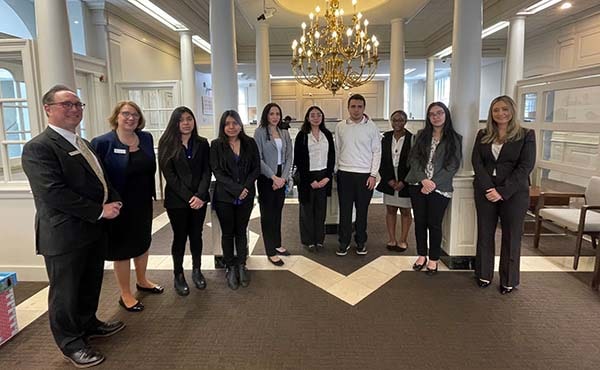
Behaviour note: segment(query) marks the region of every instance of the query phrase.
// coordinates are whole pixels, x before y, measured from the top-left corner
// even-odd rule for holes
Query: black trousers
[[[276,255],[275,249],[281,247],[281,223],[282,211],[285,199],[285,187],[275,190],[272,189],[273,181],[261,174],[258,178],[257,183],[259,198],[259,202],[261,217],[261,227],[263,240],[267,256],[272,256]],[[277,176],[281,176],[281,170],[278,168]]]
[[[358,244],[364,244],[367,240],[367,226],[368,208],[373,194],[373,190],[369,190],[366,185],[370,175],[369,173],[355,173],[342,171],[338,171],[337,176],[337,185],[339,205],[339,217],[338,240],[341,245],[346,246],[350,244],[352,235],[352,215],[353,205],[356,209],[355,230],[355,242]]]
[[[97,327],[100,323],[96,316],[104,270],[104,256],[106,252],[106,241],[103,239],[87,246],[62,255],[52,256],[44,256],[47,271],[49,279],[49,287],[48,308],[51,331],[58,346],[63,353],[71,353],[83,348],[86,344],[84,337],[85,331]]]
[[[521,240],[524,219],[529,203],[529,191],[516,192],[510,199],[496,202],[490,202],[485,197],[485,193],[476,188],[475,193],[475,203],[477,211],[477,222],[478,230],[475,272],[477,278],[492,281],[494,270],[495,244],[495,236],[498,219],[500,219],[502,232],[501,249],[499,270],[500,276],[500,284],[509,287],[514,287],[519,285],[520,258]]]
[[[202,208],[195,210],[188,208],[177,208],[167,209],[167,212],[173,232],[173,240],[171,249],[174,269],[174,274],[183,273],[183,262],[185,251],[185,245],[189,236],[190,252],[192,256],[192,260],[193,268],[200,268],[201,264],[201,258],[203,246],[202,235],[207,206],[206,203]]]
[[[325,222],[327,206],[327,192],[326,188],[315,189],[310,188],[306,201],[300,203],[299,208],[299,220],[301,243],[305,245],[310,245],[323,244],[325,236]],[[309,182],[322,180],[325,176],[326,170],[314,171],[309,172],[307,181]]]
[[[414,216],[416,243],[417,241],[417,251],[419,256],[429,256],[429,259],[435,261],[439,260],[441,252],[442,228],[442,223],[445,212],[450,200],[435,191],[428,194],[421,193],[422,186],[418,185],[409,185],[409,192]]]
[[[224,262],[228,267],[240,264],[245,264],[247,259],[248,251],[247,228],[253,207],[253,197],[247,197],[242,204],[238,205],[231,203],[217,201],[213,203],[221,228],[221,244],[223,252]]]

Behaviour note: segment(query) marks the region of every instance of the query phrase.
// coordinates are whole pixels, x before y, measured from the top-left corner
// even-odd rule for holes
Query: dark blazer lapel
[[[64,151],[66,156],[70,156],[81,164],[93,177],[97,178],[96,174],[83,156],[77,148],[75,147],[67,140],[52,128],[49,127],[45,130],[50,139],[60,148]],[[95,152],[88,146],[87,148],[93,153]],[[70,154],[76,152],[78,154]]]

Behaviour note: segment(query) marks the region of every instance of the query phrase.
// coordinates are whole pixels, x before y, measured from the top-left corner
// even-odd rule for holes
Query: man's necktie
[[[102,169],[99,164],[95,156],[83,140],[78,136],[76,136],[76,143],[80,151],[83,156],[98,178],[102,185],[104,191],[103,204],[105,204],[108,198],[108,190],[106,181]]]

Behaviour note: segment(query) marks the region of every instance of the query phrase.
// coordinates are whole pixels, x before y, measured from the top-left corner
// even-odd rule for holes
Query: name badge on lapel
[[[82,153],[78,150],[75,150],[68,153],[71,156],[73,156],[81,154]]]
[[[117,154],[127,154],[127,151],[125,149],[115,148],[114,149],[114,153]]]

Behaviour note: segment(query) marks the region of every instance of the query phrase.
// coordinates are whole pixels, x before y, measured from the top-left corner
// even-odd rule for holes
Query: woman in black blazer
[[[232,109],[223,113],[220,120],[218,137],[211,144],[210,164],[216,180],[212,203],[220,223],[222,233],[221,242],[226,270],[226,278],[229,287],[234,290],[240,286],[247,287],[250,281],[250,276],[246,266],[246,262],[248,251],[247,228],[254,202],[255,192],[255,182],[260,173],[260,161],[258,149],[255,141],[244,133],[241,119],[238,113]],[[237,257],[234,254],[234,244]]]
[[[294,152],[294,164],[299,175],[299,181],[298,185],[300,235],[302,244],[306,246],[310,252],[323,248],[325,235],[325,223],[327,204],[327,196],[331,196],[331,183],[335,162],[335,150],[332,133],[325,127],[325,117],[323,111],[318,106],[312,106],[306,112],[303,124],[295,139]]]
[[[206,204],[209,200],[209,188],[211,176],[209,164],[209,145],[207,139],[199,136],[197,132],[196,121],[192,111],[188,108],[183,106],[175,109],[164,132],[159,141],[158,151],[160,168],[166,181],[164,205],[166,209],[173,232],[172,253],[174,268],[174,286],[178,294],[184,296],[189,294],[189,289],[183,273],[183,262],[186,241],[189,237],[192,260],[192,280],[198,289],[205,289],[206,281],[200,270],[202,250],[202,232],[207,208]]]
[[[122,307],[131,312],[138,312],[144,309],[143,304],[133,296],[130,287],[130,259],[134,262],[137,281],[136,286],[138,290],[158,294],[164,292],[163,288],[147,279],[146,272],[152,231],[152,200],[155,196],[155,180],[156,164],[152,134],[142,131],[146,123],[139,106],[131,101],[122,101],[117,104],[108,120],[112,131],[93,139],[91,143],[103,164],[108,179],[122,197],[123,205],[119,217],[110,221],[108,251],[106,259],[114,262],[115,275],[121,292],[119,302]]]
[[[382,156],[379,171],[381,180],[376,189],[384,194],[384,203],[386,207],[386,223],[388,234],[387,250],[398,252],[405,252],[408,246],[407,239],[412,221],[410,196],[408,190],[408,184],[403,181],[408,171],[408,157],[411,147],[412,133],[405,129],[407,118],[406,112],[398,109],[389,117],[393,130],[385,133],[382,139]],[[396,238],[396,223],[398,208],[401,212],[402,228],[399,244]]]
[[[510,293],[519,283],[519,273],[521,238],[524,219],[529,203],[529,176],[535,164],[536,156],[535,131],[521,127],[516,116],[516,105],[509,96],[500,96],[491,101],[486,128],[479,131],[473,148],[472,161],[475,174],[474,186],[478,231],[475,272],[478,285],[483,288],[490,285],[493,277],[495,249],[495,235],[498,218],[500,218],[502,233],[501,251],[499,271],[500,275],[500,293],[505,294]]]

